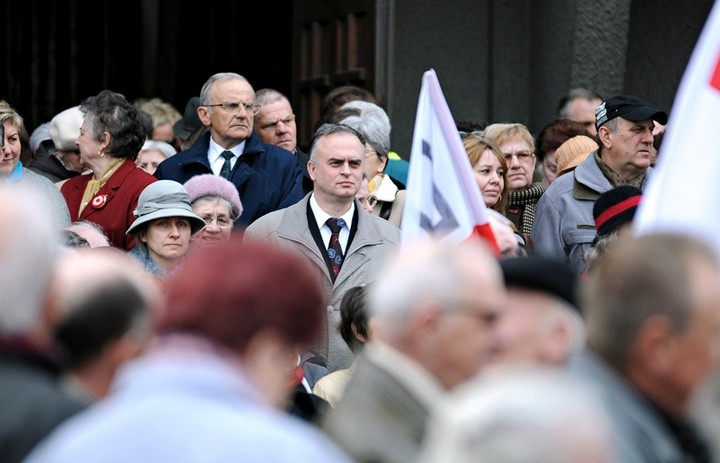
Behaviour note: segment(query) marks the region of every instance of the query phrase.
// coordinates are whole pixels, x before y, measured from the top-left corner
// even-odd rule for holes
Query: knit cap
[[[621,185],[602,194],[597,200],[593,208],[593,214],[598,237],[603,237],[616,230],[623,225],[632,221],[642,196],[642,191],[634,186],[626,185]]]
[[[599,147],[596,142],[589,137],[584,135],[578,135],[567,140],[557,149],[555,154],[556,158],[557,172],[560,175],[578,166],[581,162],[585,160],[589,154],[599,149]]]

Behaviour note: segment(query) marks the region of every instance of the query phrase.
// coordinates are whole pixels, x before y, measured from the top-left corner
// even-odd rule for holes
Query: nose
[[[176,223],[175,223],[171,225],[170,232],[170,236],[176,237],[179,236],[179,228]]]
[[[653,144],[654,142],[654,137],[652,133],[652,129],[649,128],[643,131],[643,143]]]
[[[513,154],[508,157],[506,157],[506,161],[510,169],[518,169],[522,167],[518,158],[515,154]]]
[[[279,134],[284,134],[288,132],[289,130],[288,126],[285,122],[281,121],[280,120],[277,124],[276,132]]]
[[[212,232],[216,232],[220,230],[220,226],[219,228],[217,221],[217,218],[210,218],[210,219],[206,221],[206,225],[205,230],[212,233]]]
[[[496,173],[498,172],[492,172],[490,178],[490,183],[495,184],[499,184],[500,180],[500,176]]]

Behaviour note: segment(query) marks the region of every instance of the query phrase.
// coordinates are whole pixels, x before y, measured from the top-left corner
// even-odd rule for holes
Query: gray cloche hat
[[[145,188],[140,194],[137,207],[133,212],[136,219],[126,231],[126,235],[131,235],[138,231],[138,227],[156,219],[170,217],[184,217],[190,219],[191,233],[194,234],[204,228],[206,224],[204,220],[195,214],[192,210],[188,193],[181,183],[169,180],[158,180]]]

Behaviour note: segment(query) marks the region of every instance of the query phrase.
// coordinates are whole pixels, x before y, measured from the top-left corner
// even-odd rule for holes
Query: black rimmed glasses
[[[201,106],[210,107],[220,107],[227,113],[233,115],[237,115],[240,111],[241,108],[244,109],[247,114],[254,116],[258,114],[260,110],[260,105],[254,103],[234,102],[223,102],[225,103],[213,104],[207,104]]]

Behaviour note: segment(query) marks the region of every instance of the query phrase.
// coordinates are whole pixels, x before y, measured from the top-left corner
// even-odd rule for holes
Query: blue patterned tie
[[[225,160],[220,172],[220,176],[226,179],[230,180],[231,168],[231,160],[234,156],[232,152],[228,150],[226,150],[221,153],[221,155]]]
[[[341,229],[346,226],[346,222],[341,218],[329,218],[326,222],[332,233],[327,251],[329,259],[331,263],[333,282],[338,275],[343,262],[343,253],[339,241],[339,234]]]

